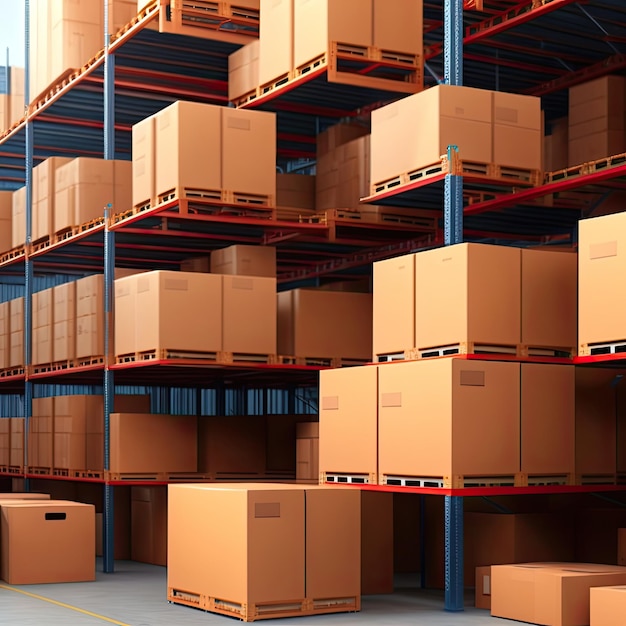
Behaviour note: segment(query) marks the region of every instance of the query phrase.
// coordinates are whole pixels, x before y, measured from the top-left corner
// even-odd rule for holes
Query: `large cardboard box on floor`
[[[193,473],[197,472],[197,418],[193,416],[181,416],[154,414],[124,413],[112,413],[110,425],[110,471],[117,474]]]
[[[373,38],[373,9],[372,0],[344,0],[337,2],[330,0],[294,0],[294,55],[293,60],[296,68],[302,66],[320,56],[329,52],[331,43],[335,42],[349,45],[367,47],[371,46]]]
[[[544,250],[522,249],[521,254],[521,304],[522,308],[521,319],[522,326],[521,343],[528,347],[551,347],[570,352],[574,351],[577,344],[577,293],[578,259],[576,254]]]
[[[590,590],[595,587],[602,587],[626,584],[626,568],[611,566],[570,563],[531,563],[516,565],[501,565],[492,567],[491,582],[492,599],[491,616],[550,626],[583,626],[590,623]]]
[[[294,46],[294,0],[260,0],[260,12],[261,16],[259,36],[259,48],[258,83],[254,86],[264,85],[289,75],[294,66],[293,62]]]
[[[222,277],[218,275],[167,271],[154,271],[121,278],[115,281],[115,302],[117,323],[115,329],[115,355],[121,355],[142,352],[155,352],[158,358],[163,358],[166,353],[176,352],[180,353],[213,354],[222,349]]]
[[[111,213],[120,213],[129,209],[131,204],[132,166],[131,161],[118,161],[84,157],[79,157],[58,168],[55,173],[54,233],[60,233],[77,226],[89,223],[104,217],[104,210],[108,203],[112,205]]]
[[[9,191],[2,191],[0,194],[0,254],[9,250],[13,247],[12,242],[12,231],[13,197],[13,193]]]
[[[50,157],[38,165],[33,170],[33,182],[32,241],[38,241],[54,233],[54,210],[56,191],[56,170],[68,163],[73,159],[61,157]]]
[[[10,341],[9,362],[8,366],[11,368],[22,367],[24,364],[24,347],[23,343],[24,339],[24,298],[20,297],[9,301],[10,321]]]
[[[10,361],[10,306],[9,302],[0,303],[0,369],[5,369],[9,367]]]
[[[578,329],[579,355],[589,354],[591,344],[626,341],[626,324],[622,313],[626,308],[626,293],[619,289],[614,289],[617,282],[626,270],[626,255],[623,250],[626,239],[626,213],[617,213],[580,221],[579,225],[578,280]]]
[[[565,365],[527,363],[521,363],[521,472],[530,476],[568,475],[571,480],[575,471],[576,431],[575,386],[576,378],[574,366]]]
[[[591,626],[620,626],[626,612],[626,586],[603,587],[594,587],[590,589],[590,622]]]
[[[167,567],[167,486],[157,486],[153,487],[131,487],[131,560]]]
[[[378,436],[379,458],[379,482],[387,477],[431,477],[458,485],[464,477],[513,476],[520,470],[520,364],[510,362],[470,361],[452,358],[390,363],[379,366],[379,421]]]
[[[319,464],[321,476],[325,474],[356,475],[366,478],[367,482],[376,484],[378,471],[378,423],[377,406],[378,366],[369,365],[358,367],[324,370],[320,371],[320,425]]]
[[[458,146],[460,159],[468,162],[493,163],[493,99],[491,91],[451,85],[439,85],[402,99],[372,112],[371,157],[371,182],[373,186],[395,178],[405,173],[438,163],[450,144]]]
[[[263,476],[266,466],[266,419],[261,416],[232,416],[224,417],[213,416],[199,418],[198,427],[198,471],[203,474],[208,474],[214,479]]]
[[[395,258],[377,262],[373,264],[373,356],[375,361],[378,356],[396,354],[407,351],[415,347],[415,253]]]
[[[296,289],[278,294],[278,349],[280,354],[284,355],[311,358],[326,358],[353,359],[366,361],[371,358],[372,332],[372,294],[342,292],[306,289]]]
[[[53,359],[54,329],[54,321],[53,314],[54,310],[53,289],[50,288],[34,293],[32,298],[33,330],[32,363],[36,365],[52,363]]]
[[[55,362],[73,361],[76,356],[76,282],[74,281],[61,285],[53,287],[53,322],[54,326],[53,339],[53,349],[52,360]]]
[[[373,595],[394,593],[394,507],[393,494],[361,491],[361,595]]]
[[[268,246],[234,245],[212,251],[210,265],[211,273],[218,274],[265,277],[276,278],[276,248]]]
[[[304,422],[296,425],[296,480],[300,483],[311,483],[315,484],[319,483],[319,423],[313,422]]]
[[[241,615],[244,620],[255,614],[256,605],[264,604],[267,612],[273,603],[278,608],[290,603],[296,613],[305,614],[307,601],[317,608],[325,607],[331,598],[342,598],[329,611],[359,610],[360,604],[360,495],[357,491],[290,485],[225,484],[217,486],[169,485],[168,522],[168,586],[170,600],[178,593],[190,592],[217,599],[222,603],[242,604]],[[273,576],[267,577],[267,559],[273,562]],[[244,566],[236,568],[226,567],[234,558]],[[192,545],[194,558],[189,558]]]
[[[222,347],[225,352],[241,355],[276,355],[277,345],[277,318],[276,279],[264,277],[221,275],[223,290],[222,294],[223,310]],[[251,323],[251,313],[254,317],[254,323]]]
[[[11,233],[11,247],[14,248],[24,245],[26,240],[26,187],[21,187],[12,193],[12,210]]]
[[[10,420],[10,427],[11,431],[10,440],[10,454],[9,465],[12,467],[24,467],[24,431],[25,419],[22,417],[11,417]]]
[[[520,343],[521,312],[521,250],[516,248],[478,244],[458,244],[415,254],[415,333],[416,347],[420,350],[468,343],[515,347]]]
[[[95,510],[93,505],[51,500],[5,503],[0,508],[0,536],[1,540],[0,563],[0,577],[10,585],[95,581]]]
[[[256,93],[256,89],[260,83],[259,77],[260,73],[260,52],[261,42],[260,39],[252,42],[242,47],[228,56],[228,90],[229,100],[233,101],[245,95],[252,93]],[[275,48],[276,43],[276,39],[271,38],[270,41]],[[262,30],[267,21],[263,20],[260,27]]]

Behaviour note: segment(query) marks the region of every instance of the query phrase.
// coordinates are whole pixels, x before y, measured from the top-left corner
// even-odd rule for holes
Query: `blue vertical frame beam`
[[[110,367],[111,363],[113,330],[113,297],[115,261],[115,235],[109,229],[109,221],[111,210],[111,204],[105,210],[104,274],[105,326],[105,345],[106,357],[104,377],[104,468],[107,472],[110,468],[110,416],[114,409],[114,397],[115,389],[114,374]],[[104,22],[104,159],[115,159],[115,123],[114,78],[115,69],[114,56],[109,53],[109,2],[103,0]],[[104,489],[103,526],[103,572],[108,573],[114,572],[114,486],[105,483]]]
[[[25,369],[28,373],[32,359],[32,301],[34,277],[33,268],[33,263],[30,257],[30,248],[32,240],[32,186],[34,142],[34,123],[27,114],[25,129],[25,175],[26,197],[26,236],[24,318],[24,361]],[[28,440],[29,426],[32,410],[33,386],[27,375],[25,383],[24,398],[24,415],[25,419],[24,432],[24,463],[25,471],[29,464],[28,453]],[[30,75],[30,0],[25,0],[25,82],[24,87],[25,109],[30,99],[29,87]],[[25,479],[25,489],[29,491],[29,480]]]
[[[445,611],[464,611],[463,540],[463,497],[445,495]],[[463,0],[444,0],[444,83],[451,85],[463,85]],[[448,146],[448,173],[445,178],[444,209],[444,245],[460,243],[463,239],[463,178],[457,174],[456,166],[458,153],[456,146]]]

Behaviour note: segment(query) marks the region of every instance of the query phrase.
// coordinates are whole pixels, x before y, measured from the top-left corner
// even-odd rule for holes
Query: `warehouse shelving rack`
[[[173,268],[192,252],[237,242],[277,245],[279,253],[279,281],[285,285],[344,275],[385,257],[462,240],[513,243],[574,243],[577,219],[592,214],[599,201],[623,186],[626,168],[614,158],[608,166],[590,163],[575,171],[552,174],[539,186],[478,180],[448,170],[436,178],[411,183],[371,198],[375,203],[435,210],[438,218],[433,229],[407,232],[406,228],[387,228],[382,238],[379,226],[346,224],[296,223],[220,214],[194,221],[174,217],[175,206],[163,207],[151,214],[118,218],[116,206],[108,220],[68,239],[36,250],[29,245],[0,262],[1,276],[25,276],[26,299],[25,352],[30,356],[34,263],[39,274],[106,272],[108,336],[111,331],[112,276],[115,260],[127,267]],[[6,185],[27,186],[27,203],[30,207],[32,164],[53,155],[129,158],[131,125],[179,98],[219,104],[227,103],[227,56],[256,34],[250,15],[240,32],[221,32],[219,19],[203,27],[213,30],[213,39],[173,34],[168,23],[169,0],[153,0],[129,25],[111,37],[105,32],[103,50],[82,68],[63,77],[30,105],[27,116],[0,137],[0,178]],[[616,28],[626,20],[626,9],[620,0],[605,0],[600,6],[582,6],[572,0],[424,0],[425,83],[444,82],[542,95],[548,122],[566,112],[565,88],[626,67],[626,45]],[[220,389],[235,375],[268,388],[280,381],[294,404],[297,386],[315,384],[315,368],[237,366],[230,368],[176,367],[169,363],[122,367],[109,363],[69,370],[10,376],[0,379],[0,393],[24,393],[26,417],[31,414],[32,384],[102,385],[103,373],[108,416],[115,383],[163,386],[164,377],[175,384],[182,380],[205,386],[209,372]],[[297,89],[264,98],[262,107],[278,114],[279,163],[314,158],[316,134],[341,118],[366,118],[370,109],[398,97],[387,93],[370,94],[363,100],[349,99],[339,108],[332,89],[306,90],[306,107]],[[624,489],[620,485],[435,490],[446,499],[446,610],[462,610],[463,496],[493,496],[508,493],[560,493],[564,490],[602,492]],[[113,571],[112,514],[112,484],[105,485],[105,571]],[[574,359],[579,364],[621,364],[614,355]],[[182,231],[154,230],[165,215],[168,221],[177,220]],[[430,490],[402,488],[403,492],[426,494]],[[463,158],[450,146],[448,160]],[[371,485],[360,488],[390,490],[395,488]],[[26,225],[30,234],[30,208]]]

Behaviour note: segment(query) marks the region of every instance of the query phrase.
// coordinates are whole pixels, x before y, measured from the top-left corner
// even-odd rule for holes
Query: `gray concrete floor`
[[[237,622],[230,618],[206,613],[186,607],[169,604],[166,600],[166,569],[133,562],[116,562],[116,574],[108,575],[98,572],[96,582],[52,585],[33,585],[10,588],[0,582],[0,624],[8,626],[94,626],[109,623],[125,626],[223,626]],[[405,581],[393,596],[372,596],[363,598],[361,613],[342,614],[275,620],[263,620],[258,624],[278,624],[286,626],[354,626],[432,625],[437,626],[495,626],[515,623],[490,617],[489,612],[472,608],[473,597],[466,597],[466,612],[451,614],[443,611],[443,594],[436,592],[423,592],[409,587]]]

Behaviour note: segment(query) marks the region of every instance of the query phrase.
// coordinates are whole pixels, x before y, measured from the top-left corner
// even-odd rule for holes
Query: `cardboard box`
[[[392,493],[386,493],[361,491],[361,595],[376,595],[394,593],[394,502]]]
[[[0,303],[0,369],[7,369],[10,365],[10,306],[9,302]]]
[[[568,167],[568,121],[566,117],[551,121],[551,134],[544,137],[544,154],[543,156],[544,170],[548,172],[557,171],[564,169]]]
[[[601,116],[605,116],[609,113],[617,114],[624,111],[624,104],[626,96],[624,89],[626,85],[624,77],[616,75],[610,75],[576,85],[569,89],[569,100],[570,110],[585,105],[589,108],[585,111],[581,111],[581,116],[570,119],[572,125],[588,119]]]
[[[372,112],[371,159],[371,181],[373,185],[392,179],[400,175],[440,162],[441,155],[447,154],[448,145],[458,145],[460,159],[468,162],[493,163],[493,100],[491,91],[451,85],[438,85],[417,94],[409,96]]]
[[[615,586],[613,587],[594,587],[590,589],[590,624],[593,626],[620,626],[620,622],[623,621],[623,616],[626,615],[626,586]]]
[[[76,281],[76,358],[80,360],[90,357],[104,357],[104,277],[100,274],[95,274]]]
[[[575,403],[576,425],[576,475],[587,476],[613,474],[617,471],[616,448],[616,393],[615,386],[617,374],[609,370],[580,368],[576,368],[576,390]]]
[[[72,361],[76,358],[76,282],[73,281],[68,283],[54,287],[53,290],[53,319],[54,323],[53,348],[53,362]]]
[[[222,189],[222,166],[220,156],[222,152],[221,125],[221,107],[192,102],[178,101],[155,114],[156,188],[157,198],[176,191],[179,196],[185,196],[185,190],[198,191],[218,191]]]
[[[9,191],[0,192],[0,253],[8,251],[13,247],[12,243],[13,193]]]
[[[573,167],[588,162],[603,159],[607,157],[623,153],[625,148],[624,130],[610,130],[610,131],[593,134],[583,137],[569,140],[568,159],[568,166]]]
[[[269,474],[283,474],[295,478],[296,470],[296,432],[297,424],[307,419],[317,422],[318,414],[309,415],[266,415],[266,468]]]
[[[477,567],[476,570],[475,595],[475,608],[491,610],[491,566],[487,566],[485,567]]]
[[[469,342],[491,345],[514,346],[520,344],[521,278],[521,251],[515,248],[477,244],[459,244],[418,253],[415,257],[415,330],[416,348],[422,349],[446,346]],[[447,289],[440,289],[444,283]]]
[[[210,258],[210,273],[219,274],[276,278],[276,248],[269,246],[234,245],[212,251]]]
[[[313,212],[315,209],[315,194],[316,176],[297,174],[276,174],[276,203],[277,207],[284,207],[301,209],[304,212]]]
[[[11,448],[10,444],[11,428],[10,429],[11,423],[9,418],[3,416],[0,420],[0,467],[6,468],[10,465]]]
[[[618,565],[626,565],[626,528],[621,528],[623,529],[618,529]]]
[[[131,487],[122,487],[118,486],[114,491],[114,556],[115,560],[131,560]],[[103,513],[101,512],[96,514],[96,556],[103,556]],[[98,503],[102,502],[103,498],[99,497]]]
[[[110,472],[123,474],[197,472],[197,418],[193,416],[179,416],[155,414],[123,413],[112,413],[110,420]]]
[[[54,211],[56,191],[56,170],[71,162],[71,158],[57,157],[49,157],[33,169],[33,202],[32,241],[38,241],[54,233]]]
[[[378,355],[388,355],[405,351],[415,347],[415,253],[373,263],[373,357],[375,361]]]
[[[579,350],[583,349],[586,345],[621,340],[626,338],[626,328],[621,313],[626,307],[626,295],[620,290],[614,288],[615,282],[626,270],[626,255],[620,253],[621,243],[626,240],[626,213],[615,214],[583,220],[579,224],[579,237],[578,272],[579,276],[578,299],[578,328]]]
[[[371,357],[372,333],[372,294],[302,289],[278,293],[278,354],[311,358],[324,358],[361,359],[367,362]]]
[[[521,317],[522,329],[521,340],[524,345],[531,347],[552,347],[572,351],[576,345],[577,335],[577,271],[578,259],[576,254],[538,250],[522,249],[521,254],[522,290],[521,299],[522,313]]]
[[[24,298],[20,297],[9,302],[10,320],[10,341],[9,368],[23,367],[24,363],[23,329],[24,327]]]
[[[370,366],[325,370],[320,371],[320,442],[319,457],[320,473],[356,475],[366,475],[368,480],[375,483],[378,470],[378,425],[376,396],[378,383],[378,366]]]
[[[74,502],[51,501],[43,502],[30,501],[4,505],[0,508],[1,528],[0,577],[10,585],[90,581],[95,580],[95,511],[93,506]]]
[[[494,145],[493,162],[498,165],[506,167],[534,170],[542,170],[543,114],[541,108],[541,99],[537,97],[493,91],[493,113],[494,117],[493,138]]]
[[[531,363],[521,363],[521,471],[526,474],[540,476],[574,474],[575,470],[576,431],[575,386],[575,370],[574,366]]]
[[[54,431],[54,468],[74,470],[95,470],[96,468],[87,465],[86,444],[89,425],[96,420],[103,420],[104,408],[102,397],[97,395],[77,395],[73,396],[58,396],[53,399]]]
[[[25,245],[26,237],[26,188],[22,187],[12,193],[12,198],[11,247],[14,248]]]
[[[228,58],[228,93],[230,101],[234,101],[241,97],[250,93],[256,93],[256,89],[260,84],[260,55],[261,41],[257,39],[230,54]],[[261,29],[269,25],[270,20],[268,18],[267,23],[264,19],[261,25]],[[269,38],[273,46],[271,50],[275,50],[276,38]],[[266,54],[266,61],[269,59]]]
[[[315,487],[300,488],[294,485],[265,485],[227,484],[219,486],[169,485],[168,538],[168,589],[185,590],[249,606],[247,615],[252,615],[253,605],[263,603],[272,604],[299,603],[305,600],[322,602],[332,598],[345,599],[347,608],[340,603],[336,604],[337,610],[358,610],[360,591],[360,495],[358,491]],[[266,576],[267,558],[272,558],[275,569],[271,578]],[[235,555],[244,566],[236,568],[224,567]],[[210,558],[215,568],[198,567],[205,558]],[[190,545],[194,546],[195,559],[188,559]]]
[[[50,500],[50,494],[40,493],[25,492],[15,493],[17,492],[6,493],[2,492],[4,493],[0,493],[0,500],[5,501],[15,500],[18,501],[29,501],[33,500],[37,501],[42,500]]]
[[[33,324],[32,364],[36,365],[53,363],[54,325],[53,313],[54,309],[53,289],[46,289],[39,292],[34,293],[32,300]]]
[[[9,465],[12,467],[24,467],[24,431],[25,419],[22,417],[10,417],[10,427],[11,431],[10,438],[10,454]]]
[[[316,484],[319,483],[319,423],[312,422],[296,424],[296,481]]]
[[[258,85],[264,85],[290,73],[294,67],[294,40],[294,0],[260,0],[260,13],[262,17],[260,24],[259,47]]]
[[[323,157],[336,152],[339,147],[362,137],[369,135],[370,131],[369,125],[365,125],[362,123],[347,121],[343,121],[328,128],[317,135],[317,157],[318,161]]]
[[[221,111],[222,121],[222,174],[221,189],[234,194],[234,198],[253,199],[270,206],[275,206],[276,200],[276,117],[274,113],[222,107],[216,107]],[[197,137],[194,137],[194,145],[197,145]]]
[[[552,626],[581,626],[590,623],[590,609],[589,596],[590,588],[626,584],[626,568],[596,565],[570,563],[562,564],[553,564],[532,563],[517,565],[502,565],[492,567],[492,616]]]
[[[205,474],[210,474],[212,478],[229,478],[233,479],[239,476],[260,476],[264,474],[266,466],[266,419],[261,416],[235,416],[221,417],[199,417],[198,428],[198,472]]]
[[[132,126],[132,206],[137,207],[156,202],[156,158],[155,115],[143,119]]]
[[[131,556],[132,560],[167,567],[167,486],[158,486],[154,487],[131,487],[131,543],[132,549]]]
[[[111,213],[120,213],[129,208],[131,204],[132,166],[131,161],[117,161],[93,158],[80,157],[56,169],[55,177],[54,233],[60,233],[76,226],[85,224],[104,217],[104,207],[112,204]]]
[[[155,351],[161,358],[165,352],[186,352],[198,354],[218,352],[222,347],[222,277],[209,274],[174,272],[169,271],[156,271],[126,277],[115,281],[115,303],[118,322],[115,329],[115,355]]]
[[[520,365],[512,362],[470,361],[457,359],[434,359],[391,363],[379,366],[379,418],[378,439],[380,476],[429,477],[454,481],[473,476],[512,476],[520,470]]]
[[[300,67],[329,51],[331,42],[367,47],[371,45],[373,40],[373,9],[372,0],[344,0],[340,3],[329,0],[294,0],[293,18],[294,22],[294,54],[293,61],[296,68]]]
[[[189,272],[210,273],[210,264],[211,260],[210,256],[202,256],[200,257],[195,257],[181,261],[180,270],[183,272]]]
[[[223,284],[223,312],[222,345],[224,351],[242,355],[266,355],[276,354],[277,344],[277,313],[276,278],[236,276],[225,275],[221,277]],[[206,317],[206,311],[202,311],[204,320]]]
[[[407,2],[403,0],[373,0],[373,46],[386,51],[394,51],[419,55],[421,61],[423,57],[423,6],[418,2]]]

